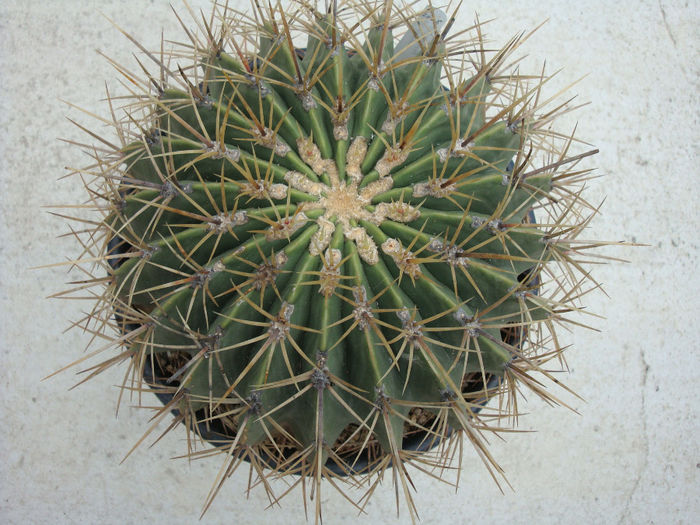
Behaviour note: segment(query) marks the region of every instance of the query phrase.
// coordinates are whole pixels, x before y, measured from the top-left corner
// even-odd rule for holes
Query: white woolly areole
[[[368,209],[375,197],[391,189],[394,181],[388,174],[393,168],[403,163],[408,156],[408,148],[391,147],[377,163],[374,169],[381,177],[360,189],[360,185],[364,176],[361,167],[368,149],[367,140],[363,137],[354,137],[347,151],[345,168],[346,180],[340,180],[339,169],[334,160],[322,158],[320,149],[308,136],[297,139],[298,155],[316,176],[329,183],[313,180],[308,174],[292,170],[283,177],[290,187],[315,197],[315,201],[304,203],[304,210],[324,210],[323,214],[315,221],[319,228],[310,239],[309,252],[313,255],[320,255],[326,250],[337,227],[341,227],[345,238],[355,242],[360,258],[369,265],[376,264],[379,258],[376,243],[360,223],[365,222],[379,225],[387,219],[398,222],[411,222],[420,216],[419,209],[405,202],[378,203],[373,210]],[[276,224],[268,230],[267,237],[271,239],[279,239],[296,231],[300,225],[295,224]]]

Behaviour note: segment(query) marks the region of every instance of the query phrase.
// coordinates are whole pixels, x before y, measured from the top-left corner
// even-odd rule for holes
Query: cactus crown
[[[311,483],[316,494],[324,477],[344,482],[366,477],[370,495],[388,467],[414,518],[407,463],[429,469],[449,466],[466,436],[497,480],[502,471],[484,446],[483,434],[517,415],[517,398],[523,386],[553,402],[541,379],[551,377],[544,364],[562,357],[554,330],[584,291],[590,277],[577,259],[584,248],[574,241],[594,211],[580,196],[588,171],[574,167],[587,153],[571,155],[574,136],[551,129],[556,116],[572,108],[539,95],[549,77],[512,74],[509,58],[528,35],[519,35],[498,52],[487,52],[480,23],[452,35],[456,11],[414,10],[411,4],[348,2],[322,10],[301,1],[290,6],[253,4],[251,15],[218,5],[209,19],[194,17],[199,31],[186,29],[190,41],[165,54],[142,50],[156,67],[138,75],[118,66],[129,82],[130,98],[110,100],[115,126],[121,145],[107,139],[90,149],[95,164],[79,170],[100,217],[80,237],[87,256],[81,266],[95,278],[77,286],[103,286],[97,306],[83,324],[96,333],[115,328],[111,347],[120,351],[92,369],[91,377],[118,362],[130,363],[124,390],[153,390],[171,396],[158,417],[174,411],[190,432],[206,437],[226,458],[205,506],[205,511],[227,477],[245,460],[268,491],[267,478],[289,475],[292,484]],[[480,410],[486,398],[501,396],[496,406]],[[190,456],[211,454],[189,449]]]

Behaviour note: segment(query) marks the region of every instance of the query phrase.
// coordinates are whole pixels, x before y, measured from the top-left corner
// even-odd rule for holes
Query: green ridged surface
[[[175,380],[188,391],[191,409],[213,409],[225,398],[238,402],[260,396],[255,415],[247,424],[243,441],[250,446],[265,441],[278,426],[290,433],[302,449],[315,443],[322,404],[322,441],[330,447],[349,425],[369,420],[385,400],[399,400],[388,419],[379,417],[372,429],[387,454],[393,444],[401,448],[402,430],[411,402],[449,404],[445,393],[460,388],[465,371],[500,375],[512,355],[499,330],[509,323],[549,315],[533,296],[526,307],[516,292],[534,284],[520,284],[517,277],[545,259],[544,231],[527,223],[527,213],[549,190],[552,176],[541,174],[520,186],[505,169],[520,149],[523,137],[502,118],[490,120],[484,106],[491,86],[482,74],[466,81],[464,101],[456,112],[441,81],[441,60],[415,60],[391,67],[378,91],[366,87],[370,72],[361,55],[341,46],[335,53],[312,36],[301,59],[285,40],[263,37],[251,77],[236,57],[223,53],[204,64],[197,77],[206,80],[192,91],[168,89],[159,97],[153,122],[159,132],[126,147],[122,206],[109,219],[129,256],[113,274],[121,299],[146,311],[156,324],[144,345],[154,353],[183,352],[193,359]],[[375,167],[387,148],[416,125],[408,158],[389,172],[394,186],[374,196],[366,208],[371,212],[381,203],[404,202],[421,211],[418,218],[409,222],[352,220],[371,235],[379,250],[379,262],[367,264],[338,221],[329,246],[342,252],[341,277],[331,295],[320,294],[318,281],[324,260],[308,250],[322,210],[304,211],[310,220],[287,238],[271,240],[264,235],[272,220],[294,216],[319,197],[291,187],[284,198],[255,198],[242,190],[248,180],[263,180],[270,184],[285,184],[285,174],[294,169],[313,181],[329,182],[329,173],[316,174],[298,150],[297,139],[312,136],[324,159],[336,160],[340,179],[348,181],[345,164],[351,141],[359,135],[369,140],[362,166],[362,189],[381,178]],[[420,275],[412,279],[380,246],[391,237],[415,252]],[[435,173],[457,178],[452,197],[414,196],[414,185],[430,181]],[[355,102],[347,122],[348,139],[335,140],[329,108],[337,103],[336,93]],[[290,148],[284,156],[253,140],[251,114],[276,131],[276,139]],[[323,71],[310,92],[317,106],[307,110],[293,88],[297,65],[303,75]],[[362,287],[371,302],[374,324],[363,329],[356,324],[353,287]],[[386,100],[404,99],[411,109],[392,133],[380,130],[390,111]],[[471,351],[465,353],[465,329],[453,315],[459,311],[471,320],[488,311],[479,336],[469,337]],[[287,259],[276,271],[276,277],[259,290],[255,285],[256,271],[283,252]],[[439,150],[453,146],[454,136],[474,136],[469,156],[440,159]],[[420,344],[413,345],[400,335],[406,329],[398,313],[406,309],[413,323],[425,322]],[[223,213],[244,212],[248,221],[221,231],[212,228],[211,218]],[[466,263],[455,265],[429,246],[437,239],[459,247]],[[307,387],[314,367],[352,387]],[[287,334],[274,342],[270,335],[271,323],[292,304]],[[374,27],[361,54],[374,56],[382,33]],[[229,156],[213,155],[203,138],[230,151]],[[391,64],[393,38],[389,31],[383,59]],[[203,344],[209,341],[215,351],[202,354]]]

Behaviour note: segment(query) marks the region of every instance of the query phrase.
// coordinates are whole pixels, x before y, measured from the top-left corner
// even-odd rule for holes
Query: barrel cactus
[[[141,75],[118,65],[128,81],[130,96],[110,99],[118,139],[91,134],[100,144],[88,150],[96,162],[78,170],[99,215],[79,236],[86,256],[79,263],[92,277],[77,284],[78,289],[100,285],[99,302],[83,323],[94,331],[114,331],[109,348],[117,351],[91,369],[90,377],[124,360],[129,364],[123,391],[155,390],[165,401],[157,419],[176,414],[170,429],[187,429],[190,457],[220,452],[225,459],[205,504],[206,511],[224,482],[243,463],[252,470],[251,483],[273,492],[275,477],[305,487],[319,517],[322,486],[365,486],[370,496],[387,469],[412,518],[416,516],[407,465],[442,473],[462,452],[461,439],[469,440],[496,480],[503,473],[485,446],[484,432],[500,430],[516,417],[519,393],[526,387],[548,400],[555,400],[545,386],[552,360],[562,361],[555,328],[574,309],[590,277],[577,255],[592,245],[575,241],[594,211],[580,195],[588,171],[575,167],[591,151],[574,155],[574,135],[551,126],[570,107],[540,94],[549,77],[514,73],[510,57],[527,35],[519,35],[498,52],[487,51],[478,21],[469,31],[454,30],[455,12],[362,0],[321,9],[303,2],[274,6],[255,3],[249,15],[218,5],[210,18],[194,18],[197,29],[184,27],[190,41],[167,52],[142,49]]]

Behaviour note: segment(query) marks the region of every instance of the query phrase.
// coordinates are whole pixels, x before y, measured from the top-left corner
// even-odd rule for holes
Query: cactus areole
[[[518,396],[527,388],[548,400],[554,399],[545,386],[553,363],[562,360],[555,329],[575,306],[589,278],[578,259],[582,249],[575,240],[593,212],[580,196],[588,171],[575,166],[594,151],[572,154],[577,142],[570,133],[556,129],[556,117],[570,108],[540,93],[549,77],[514,73],[511,55],[527,36],[514,37],[501,51],[487,51],[478,21],[468,32],[454,29],[456,12],[357,2],[320,9],[297,1],[286,7],[254,4],[247,15],[221,5],[186,31],[189,41],[168,51],[144,51],[137,75],[120,66],[128,81],[130,96],[109,98],[117,139],[104,137],[89,151],[95,163],[79,171],[99,216],[80,237],[91,277],[76,288],[101,286],[98,303],[84,325],[112,340],[110,357],[92,368],[92,376],[119,362],[129,362],[123,391],[155,390],[164,401],[158,420],[174,412],[190,434],[188,453],[192,458],[220,452],[225,460],[204,507],[206,511],[225,480],[245,461],[252,471],[251,484],[275,491],[268,478],[285,477],[292,484],[311,483],[318,518],[322,480],[366,486],[371,496],[387,467],[414,518],[408,464],[439,473],[462,454],[461,442],[466,437],[496,479],[502,472],[485,447],[484,433],[516,420]]]

